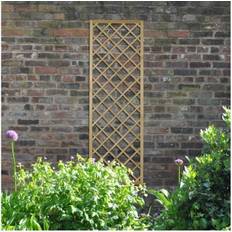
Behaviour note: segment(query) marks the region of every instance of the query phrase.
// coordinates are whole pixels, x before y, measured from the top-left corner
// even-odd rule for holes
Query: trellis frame
[[[144,136],[144,108],[143,110],[144,92],[143,72],[144,66],[143,67],[144,53],[143,46],[144,36],[143,38],[144,30],[143,21],[137,20],[90,20],[90,31],[89,62],[89,157],[92,158],[93,156],[93,145],[92,141],[94,136],[93,133],[93,69],[94,71],[93,57],[94,53],[93,52],[94,31],[93,30],[95,25],[99,23],[112,24],[121,24],[123,25],[128,24],[132,24],[139,25],[140,31],[140,47],[139,54],[140,60],[139,65],[140,69],[140,80],[139,78],[140,86],[140,103],[139,108],[140,116],[139,123],[138,121],[140,131],[139,134],[140,146],[139,151],[140,159],[139,164],[140,174],[137,178],[133,176],[134,180],[138,184],[143,182],[143,177],[144,155],[144,144],[143,140]],[[128,161],[134,157],[132,156],[131,158],[127,155]],[[99,105],[104,104],[104,100],[99,103]],[[120,55],[117,57],[113,57],[117,60],[121,56]],[[132,130],[133,128],[128,128],[128,130]],[[100,58],[99,64],[102,60]],[[131,145],[132,147],[132,144],[129,144],[126,146]],[[132,104],[129,100],[129,104]],[[126,150],[124,149],[124,155]],[[102,89],[100,88],[99,92]],[[117,90],[117,86],[115,86]],[[104,127],[103,129],[102,131],[104,131]],[[112,136],[112,134],[108,137]],[[104,142],[100,145],[104,144]],[[138,168],[138,166],[135,167]],[[123,37],[122,40],[123,42]],[[116,47],[117,49],[117,44]]]

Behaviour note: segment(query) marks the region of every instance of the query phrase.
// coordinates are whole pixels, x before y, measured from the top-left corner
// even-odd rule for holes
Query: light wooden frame
[[[103,160],[107,164],[109,161],[114,160],[125,165],[132,170],[131,176],[136,183],[143,183],[143,172],[144,156],[143,152],[144,146],[143,142],[144,132],[144,119],[143,100],[144,96],[143,69],[143,61],[144,57],[143,53],[143,21],[133,20],[90,20],[90,34],[89,91],[89,157]]]

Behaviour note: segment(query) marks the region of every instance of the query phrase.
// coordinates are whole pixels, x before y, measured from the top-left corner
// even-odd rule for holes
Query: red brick
[[[147,37],[154,37],[152,38],[167,37],[168,36],[167,32],[159,31],[146,31],[145,29],[144,36]]]
[[[31,33],[32,32],[28,29],[16,27],[17,28],[3,28],[2,33],[3,36],[29,36]]]
[[[52,67],[43,67],[37,66],[39,67],[35,67],[35,73],[42,74],[54,74],[58,73],[58,68]]]
[[[63,78],[63,82],[75,82],[76,78],[76,76],[64,76]]]
[[[62,28],[60,29],[55,29],[50,31],[50,35],[54,36],[63,37],[87,37],[89,33],[89,30],[88,29],[78,28]]]
[[[65,17],[63,13],[56,13],[58,14],[54,14],[53,18],[54,16],[54,20],[64,20]]]
[[[6,4],[3,3],[2,6],[2,12],[13,12],[14,10],[14,5]]]
[[[188,37],[190,33],[188,32],[190,31],[169,31],[168,33],[168,37],[184,38]]]
[[[30,96],[44,96],[44,90],[38,90],[32,89],[34,90],[27,90],[27,95]]]

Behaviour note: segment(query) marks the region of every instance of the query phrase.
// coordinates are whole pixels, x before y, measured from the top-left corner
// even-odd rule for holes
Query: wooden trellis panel
[[[102,158],[105,163],[114,160],[123,164],[131,169],[133,173],[132,178],[138,183],[143,183],[143,22],[133,20],[90,20],[90,82],[89,115],[89,154],[91,158],[99,159]]]

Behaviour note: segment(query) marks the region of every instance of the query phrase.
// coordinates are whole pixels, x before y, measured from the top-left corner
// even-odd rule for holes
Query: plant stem
[[[182,167],[178,166],[178,181],[180,186],[181,176],[181,172],[180,168]]]
[[[14,142],[15,143],[13,140],[11,143],[12,154],[13,164],[13,174],[14,182],[14,186],[15,192],[17,190],[16,181],[16,167],[15,152]]]

